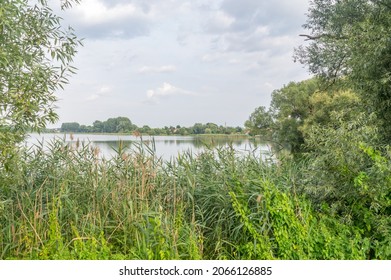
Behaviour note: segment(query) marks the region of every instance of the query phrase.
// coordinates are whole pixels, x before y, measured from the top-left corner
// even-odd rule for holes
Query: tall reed
[[[155,155],[153,142],[149,145],[135,143],[130,150],[125,150],[120,143],[115,156],[111,160],[102,159],[93,145],[81,143],[72,146],[56,139],[46,149],[42,144],[23,152],[12,177],[4,170],[0,170],[0,259],[275,259],[301,259],[364,258],[367,242],[357,230],[349,228],[336,220],[326,218],[314,212],[306,199],[295,194],[295,179],[301,172],[288,164],[265,163],[261,157],[251,154],[238,156],[232,147],[210,149],[198,154],[187,152],[170,161],[164,161]]]

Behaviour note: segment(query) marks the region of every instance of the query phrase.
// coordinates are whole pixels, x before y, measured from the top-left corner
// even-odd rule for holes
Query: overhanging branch
[[[338,40],[347,39],[347,37],[345,36],[336,36],[328,34],[311,35],[305,34],[299,34],[299,36],[304,37],[306,37],[305,41],[312,40],[317,40],[324,37]]]

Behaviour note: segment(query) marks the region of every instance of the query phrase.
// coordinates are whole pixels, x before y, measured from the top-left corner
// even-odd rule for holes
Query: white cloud
[[[220,32],[227,29],[231,27],[231,25],[235,22],[235,18],[220,10],[219,10],[215,12],[211,15],[211,16],[208,23],[207,22],[207,27],[208,31],[213,32]]]
[[[173,65],[164,65],[162,66],[143,66],[138,69],[138,73],[142,74],[157,73],[167,73],[174,72],[176,71],[176,67]]]
[[[101,86],[101,87],[97,89],[97,92],[90,95],[84,100],[88,101],[93,101],[97,100],[103,96],[112,92],[112,88],[108,86]]]
[[[139,14],[136,8],[132,3],[124,4],[119,4],[113,7],[108,7],[98,0],[83,0],[80,5],[75,6],[75,13],[77,13],[83,21],[91,25],[105,23],[113,21],[117,21],[129,17],[133,17]]]
[[[109,4],[103,0],[83,0],[79,5],[75,5],[69,12],[73,23],[77,23],[78,27],[77,32],[85,38],[132,38],[149,34],[151,22],[154,20],[154,16],[150,10],[144,9],[142,5],[137,4],[132,1],[121,1]]]
[[[272,91],[275,87],[274,86],[273,84],[269,82],[265,82],[264,85],[265,87]]]
[[[224,61],[228,59],[229,55],[230,54],[218,51],[212,51],[201,56],[201,61],[205,63],[214,63]]]
[[[155,89],[148,90],[146,94],[147,96],[147,101],[155,103],[159,101],[161,98],[170,97],[168,96],[188,95],[194,95],[194,93],[190,91],[179,88],[174,86],[169,83],[165,82],[162,86]]]
[[[93,94],[91,95],[86,98],[86,101],[92,101],[97,100],[100,96],[97,94]]]
[[[103,86],[99,88],[99,93],[102,94],[110,93],[112,91],[111,87],[107,86]]]

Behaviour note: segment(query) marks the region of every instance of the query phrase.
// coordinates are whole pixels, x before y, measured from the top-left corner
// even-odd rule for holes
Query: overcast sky
[[[302,65],[292,62],[293,49],[304,41],[299,35],[302,31],[309,0],[128,0],[82,0],[82,4],[75,6],[62,15],[66,23],[74,28],[79,37],[84,38],[84,44],[75,58],[75,66],[80,70],[70,80],[64,91],[59,92],[58,112],[60,117],[59,123],[76,121],[90,126],[95,120],[105,120],[110,117],[125,116],[138,126],[147,125],[154,127],[175,125],[190,126],[197,122],[213,122],[219,125],[242,126],[256,107],[269,105],[272,91],[290,82],[307,79],[309,75]]]

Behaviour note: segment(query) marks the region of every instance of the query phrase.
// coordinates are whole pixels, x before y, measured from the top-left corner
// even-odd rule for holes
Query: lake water
[[[134,143],[138,144],[142,143],[150,146],[154,145],[156,156],[161,157],[166,160],[178,157],[178,154],[185,152],[190,152],[194,154],[200,153],[208,147],[228,147],[230,144],[238,154],[244,154],[252,153],[263,158],[270,158],[271,149],[269,144],[258,140],[245,137],[211,136],[146,136],[138,137],[130,135],[116,135],[94,134],[34,134],[30,134],[26,142],[27,146],[32,146],[37,145],[41,142],[46,145],[56,138],[61,139],[68,143],[74,144],[78,141],[81,143],[89,143],[99,149],[101,156],[108,159],[116,154],[116,152],[121,142],[125,149],[131,149]]]

